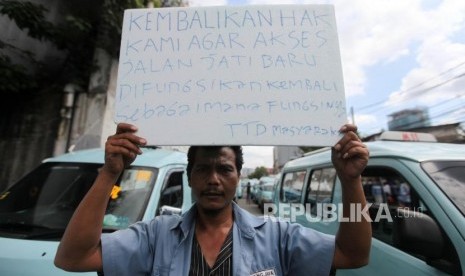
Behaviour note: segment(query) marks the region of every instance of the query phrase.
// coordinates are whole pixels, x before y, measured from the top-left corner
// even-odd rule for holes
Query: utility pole
[[[351,118],[352,124],[356,125],[355,124],[355,121],[354,110],[352,106],[350,109],[350,112]]]

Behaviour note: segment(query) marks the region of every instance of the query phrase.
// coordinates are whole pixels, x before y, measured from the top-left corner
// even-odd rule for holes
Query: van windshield
[[[453,203],[465,217],[465,193],[463,192],[465,189],[465,161],[429,161],[421,164],[422,167],[433,180],[449,198]]]
[[[70,219],[76,208],[93,183],[102,164],[68,163],[44,163],[31,172],[14,185],[0,194],[0,236],[6,236],[30,239],[47,239],[56,240],[60,239]],[[141,219],[156,178],[157,170],[153,168],[132,168],[125,171],[113,188],[104,219],[104,231],[111,231],[127,227],[128,225]]]

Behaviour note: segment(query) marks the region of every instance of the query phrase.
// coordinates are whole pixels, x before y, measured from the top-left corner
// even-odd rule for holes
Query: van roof
[[[386,131],[380,134],[379,140],[390,141],[402,141],[423,142],[437,142],[437,139],[433,134],[429,133],[416,132],[398,131]]]
[[[426,142],[410,142],[388,141],[375,141],[371,142],[365,142],[370,152],[370,158],[383,157],[396,157],[402,159],[407,159],[419,162],[430,160],[465,160],[465,144],[436,143]],[[327,147],[316,151],[308,153],[304,156],[287,162],[284,168],[289,167],[307,166],[310,164],[323,164],[330,163],[330,148]]]
[[[186,153],[182,152],[162,149],[158,148],[154,149],[148,148],[142,148],[143,154],[139,155],[136,159],[131,165],[137,166],[158,167],[163,167],[170,164],[187,164],[187,157]],[[42,162],[70,162],[93,163],[99,163],[103,164],[104,160],[104,149],[102,148],[93,149],[81,150],[64,154],[54,157],[47,158]]]
[[[368,146],[371,156],[396,156],[421,162],[431,160],[465,160],[465,144],[437,143],[421,142],[374,141],[370,143]]]

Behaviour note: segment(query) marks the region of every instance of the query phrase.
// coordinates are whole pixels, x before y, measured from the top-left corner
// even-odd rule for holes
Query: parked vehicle
[[[257,204],[258,200],[257,202],[257,194],[259,189],[260,183],[259,185],[259,181],[254,181],[256,182],[251,182],[251,199],[253,203]]]
[[[238,202],[237,201],[237,200],[242,198],[243,196],[243,189],[241,183],[242,182],[239,182],[236,189],[236,195],[235,193],[234,201]]]
[[[263,211],[263,207],[265,203],[271,203],[273,199],[274,189],[275,183],[276,181],[276,177],[272,176],[265,176],[261,178],[260,178],[255,197],[256,197],[256,204],[258,205],[259,209]]]
[[[59,242],[74,211],[93,183],[104,161],[104,152],[101,148],[76,152],[44,160],[40,165],[25,176],[10,188],[0,194],[0,249],[0,275],[64,275],[97,275],[94,273],[69,273],[55,267],[53,262]],[[139,220],[149,220],[160,214],[177,214],[186,211],[192,204],[191,192],[185,172],[187,158],[185,153],[160,149],[144,149],[144,153],[137,158],[130,168],[126,169],[113,187],[103,223],[103,231],[108,232],[124,228]]]
[[[268,203],[272,203],[273,202],[274,188],[275,187],[274,183],[269,182],[262,185],[260,185],[259,190],[258,197],[257,202],[258,200],[258,206],[261,211],[265,210],[264,209],[264,205]]]
[[[405,141],[391,141],[383,140],[365,143],[370,151],[370,158],[367,166],[362,175],[363,190],[370,205],[369,216],[372,221],[373,238],[369,264],[363,268],[337,271],[335,275],[463,275],[465,271],[465,145],[418,141],[423,135],[412,133],[391,132],[381,136],[391,140],[398,138]],[[342,212],[329,212],[327,208],[338,208],[341,201],[341,183],[331,162],[331,152],[328,147],[310,153],[303,157],[290,161],[283,167],[281,178],[276,188],[274,214],[287,219],[294,217],[296,222],[326,233],[336,234]],[[294,209],[283,209],[295,202],[305,209],[305,214]],[[430,141],[435,139],[426,136]]]

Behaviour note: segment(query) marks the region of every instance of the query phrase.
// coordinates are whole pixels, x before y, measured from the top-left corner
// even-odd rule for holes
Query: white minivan
[[[92,149],[75,152],[44,160],[41,164],[8,189],[0,193],[0,275],[50,276],[67,275],[96,275],[96,273],[69,273],[55,267],[53,262],[59,242],[74,211],[93,183],[104,161],[104,149]],[[143,154],[138,156],[130,168],[126,169],[118,181],[114,185],[103,223],[105,233],[126,227],[139,220],[149,220],[160,214],[182,213],[192,206],[192,196],[185,172],[187,164],[187,157],[185,153],[154,148],[145,148]]]
[[[430,137],[413,133],[390,132],[380,136],[392,141],[383,140],[365,143],[370,151],[370,158],[367,166],[362,175],[362,182],[365,195],[371,207],[367,215],[372,221],[373,238],[369,264],[363,268],[334,271],[336,275],[464,275],[465,271],[465,145],[434,142]],[[347,220],[339,214],[341,199],[341,185],[331,161],[331,152],[329,147],[309,153],[303,157],[287,162],[282,170],[282,176],[276,187],[273,210],[266,209],[268,215],[273,215],[292,220],[303,225],[327,233],[336,234],[341,219]],[[429,142],[417,141],[425,137]],[[402,141],[393,141],[397,136]]]

